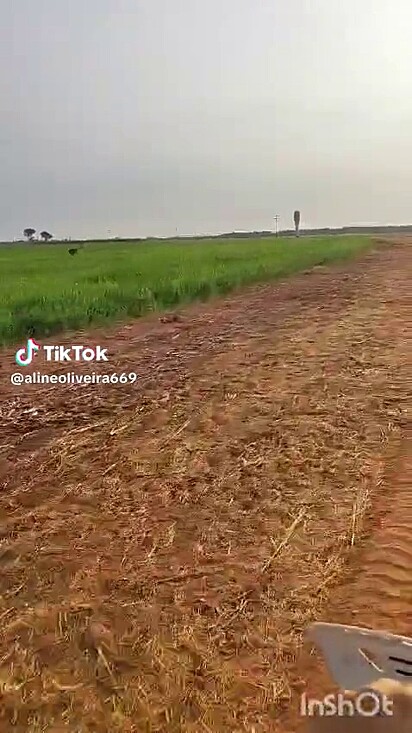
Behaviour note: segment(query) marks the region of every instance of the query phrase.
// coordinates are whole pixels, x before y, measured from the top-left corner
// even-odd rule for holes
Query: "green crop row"
[[[133,318],[154,310],[165,310],[196,300],[203,300],[249,284],[285,277],[300,270],[353,256],[369,247],[372,241],[366,236],[335,236],[315,238],[310,237],[277,239],[211,240],[176,242],[112,243],[89,243],[82,245],[74,256],[69,255],[67,244],[4,245],[0,247],[0,343],[4,345],[20,341],[28,336],[42,336],[66,330],[83,328],[109,320]]]

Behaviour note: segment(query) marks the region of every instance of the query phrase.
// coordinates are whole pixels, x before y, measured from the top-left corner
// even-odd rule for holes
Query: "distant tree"
[[[40,234],[40,236],[43,240],[47,242],[53,238],[53,235],[46,231],[42,231]]]
[[[23,233],[26,238],[30,241],[32,241],[36,232],[36,230],[32,228],[29,227],[29,228],[24,229]]]
[[[299,210],[295,210],[294,212],[294,216],[295,232],[296,236],[299,236],[299,228],[301,215]]]

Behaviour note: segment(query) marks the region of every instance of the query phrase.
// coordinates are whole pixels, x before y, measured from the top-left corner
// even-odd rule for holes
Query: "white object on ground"
[[[389,679],[403,683],[412,683],[412,639],[385,632],[371,630],[353,626],[317,622],[310,626],[306,636],[317,645],[323,653],[327,667],[337,685],[343,689],[355,691],[369,686],[381,678]]]

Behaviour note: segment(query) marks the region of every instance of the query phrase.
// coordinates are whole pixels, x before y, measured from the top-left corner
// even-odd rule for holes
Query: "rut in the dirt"
[[[363,594],[365,602],[369,609],[362,612],[362,619],[366,624],[369,619],[383,628],[412,636],[412,493],[411,489],[412,463],[412,440],[410,435],[402,441],[397,474],[388,488],[393,501],[393,510],[383,521],[380,529],[374,533],[372,545],[365,561],[364,575],[359,584],[359,592]]]
[[[402,408],[403,417],[390,439],[384,463],[385,467],[380,485],[370,499],[369,515],[365,525],[365,540],[349,560],[346,577],[341,580],[328,604],[324,607],[318,620],[353,625],[412,637],[412,432],[410,418],[410,351],[409,324],[411,320],[411,309],[408,297],[408,286],[405,280],[399,283],[397,309],[389,311],[383,333],[389,334],[397,327],[399,337],[394,355],[398,364],[398,370],[385,385],[384,400],[396,399]],[[299,696],[304,688],[309,697],[320,699],[336,689],[319,654],[313,656],[308,643],[296,662],[295,677],[300,681],[288,712],[282,720],[281,733],[293,733],[307,729],[307,721],[299,716]]]
[[[353,580],[340,588],[330,605],[323,612],[322,619],[330,622],[343,623],[412,637],[412,494],[411,490],[412,460],[412,433],[410,426],[406,426],[390,469],[386,475],[385,488],[391,494],[388,503],[392,508],[378,519],[358,568],[354,569]],[[336,691],[334,681],[330,678],[322,659],[309,655],[309,644],[300,659],[299,672],[306,680],[306,693],[309,698],[322,699],[332,691]],[[297,696],[293,701],[288,715],[283,718],[282,733],[304,733],[310,729],[310,720],[298,716],[299,701]]]

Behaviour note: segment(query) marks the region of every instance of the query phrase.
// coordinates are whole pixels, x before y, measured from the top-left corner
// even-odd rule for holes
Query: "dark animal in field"
[[[160,322],[162,323],[166,323],[179,322],[182,320],[180,316],[178,314],[174,313],[169,313],[171,314],[166,314],[163,316],[159,318]]]
[[[73,256],[78,252],[78,249],[76,248],[72,248],[68,250],[69,254]]]

